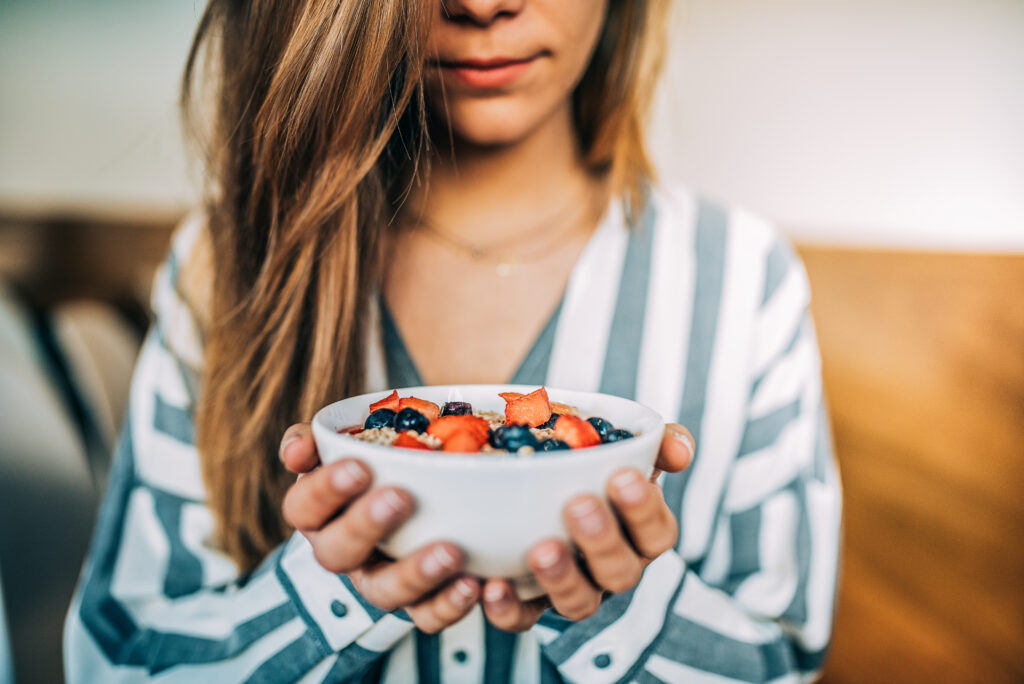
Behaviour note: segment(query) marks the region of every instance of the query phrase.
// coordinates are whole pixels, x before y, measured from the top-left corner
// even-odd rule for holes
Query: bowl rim
[[[651,441],[661,442],[665,422],[660,414],[642,403],[623,397],[606,393],[516,384],[455,384],[451,385],[425,385],[396,388],[357,395],[330,403],[319,409],[312,419],[313,434],[319,448],[321,441],[341,446],[354,443],[359,453],[352,453],[353,458],[384,459],[397,464],[420,465],[427,463],[437,466],[468,470],[489,469],[537,469],[570,467],[575,461],[583,462],[606,456],[610,458],[623,450],[651,448]],[[413,393],[418,390],[459,390],[486,391],[492,389],[499,391],[532,391],[542,387],[552,394],[571,394],[604,397],[632,404],[641,410],[642,433],[622,442],[605,443],[581,449],[572,449],[561,452],[545,452],[544,456],[535,458],[480,457],[478,452],[447,452],[435,451],[427,454],[411,449],[404,449],[356,440],[336,431],[326,418],[334,407],[341,403],[362,399],[387,397],[393,391]]]

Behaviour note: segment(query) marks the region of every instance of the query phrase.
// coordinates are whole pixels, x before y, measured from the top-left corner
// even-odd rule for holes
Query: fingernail
[[[564,564],[562,563],[564,555],[559,545],[552,543],[538,548],[533,555],[533,560],[538,572],[548,577],[554,578],[560,575]]]
[[[300,435],[293,433],[284,437],[279,448],[279,458],[283,461],[286,448],[291,444],[295,442],[300,439]]]
[[[370,516],[377,524],[384,525],[391,523],[397,519],[409,509],[406,503],[393,489],[384,489],[371,501],[369,511]]]
[[[476,591],[475,587],[470,581],[465,578],[460,578],[454,583],[453,588],[450,594],[450,600],[458,607],[465,608],[471,605],[475,598]]]
[[[682,442],[692,456],[695,452],[694,444],[691,438],[685,433],[680,431],[670,430],[671,436],[678,441]]]
[[[645,482],[633,471],[625,471],[612,478],[612,483],[618,493],[620,498],[624,503],[631,504],[637,504],[643,501],[647,492],[647,487]]]
[[[332,482],[337,489],[342,492],[348,492],[356,489],[366,483],[368,479],[364,470],[358,465],[351,461],[344,461],[339,468],[335,468],[332,474]]]
[[[506,597],[505,585],[498,583],[486,585],[484,592],[484,598],[485,602],[493,604],[500,604]]]
[[[434,579],[439,578],[456,567],[458,559],[448,548],[443,545],[436,545],[430,553],[425,556],[421,562],[421,571],[429,578]]]
[[[572,504],[569,508],[569,513],[575,520],[577,526],[581,532],[587,535],[595,535],[601,532],[604,527],[604,519],[599,510],[599,504],[596,499],[590,498],[586,498]]]

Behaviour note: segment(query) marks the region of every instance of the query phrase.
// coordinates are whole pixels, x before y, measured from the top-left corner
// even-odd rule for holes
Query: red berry
[[[561,415],[556,422],[554,429],[554,438],[564,441],[573,449],[594,446],[601,443],[600,437],[593,425],[577,416],[567,415]]]

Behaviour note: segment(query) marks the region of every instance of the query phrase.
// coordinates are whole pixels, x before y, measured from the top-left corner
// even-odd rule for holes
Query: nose
[[[521,11],[526,0],[441,0],[442,16],[450,21],[461,22],[469,22],[481,26],[487,26],[502,16],[509,17],[514,16]]]

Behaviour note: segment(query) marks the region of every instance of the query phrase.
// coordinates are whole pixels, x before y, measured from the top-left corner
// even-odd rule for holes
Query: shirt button
[[[452,654],[453,659],[459,664],[465,663],[468,659],[468,654],[465,650],[459,649]]]
[[[344,618],[347,614],[348,610],[346,605],[339,600],[334,600],[331,604],[330,608],[332,612],[336,617],[340,618]]]
[[[611,664],[612,660],[610,655],[605,653],[596,655],[593,660],[593,664],[598,668],[602,669],[606,668]]]

